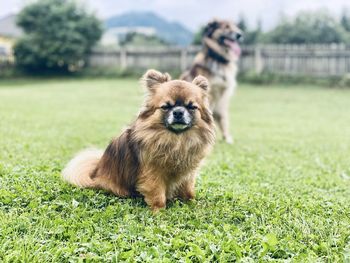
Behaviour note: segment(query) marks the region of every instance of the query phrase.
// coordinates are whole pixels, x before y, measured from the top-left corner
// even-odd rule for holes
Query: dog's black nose
[[[182,119],[184,114],[184,110],[181,108],[177,108],[179,109],[176,109],[173,111],[173,115],[175,119],[176,120],[180,120]]]
[[[242,38],[242,34],[238,33],[236,33],[236,40],[238,40]]]

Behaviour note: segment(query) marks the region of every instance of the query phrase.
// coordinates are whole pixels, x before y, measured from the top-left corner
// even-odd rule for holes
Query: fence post
[[[258,76],[259,75],[262,73],[263,69],[263,60],[261,51],[261,47],[258,45],[256,45],[254,49],[254,60],[255,72]]]
[[[180,59],[180,64],[181,70],[182,72],[186,70],[187,68],[187,50],[186,48],[182,48],[181,50]]]
[[[127,67],[127,53],[125,48],[121,48],[120,51],[120,65],[121,69],[126,69]]]

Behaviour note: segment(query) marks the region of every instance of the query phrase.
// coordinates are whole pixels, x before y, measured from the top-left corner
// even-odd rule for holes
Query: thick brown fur
[[[62,174],[65,180],[81,187],[87,187],[107,190],[118,196],[125,197],[142,195],[149,206],[155,211],[166,206],[166,201],[175,198],[187,200],[195,197],[195,178],[199,165],[210,149],[214,142],[214,127],[212,115],[209,109],[208,96],[209,89],[207,80],[201,76],[194,79],[192,83],[179,80],[172,80],[167,73],[163,74],[154,70],[149,70],[142,78],[143,85],[147,88],[147,97],[136,121],[117,138],[112,141],[102,155],[94,150],[88,150],[79,154],[69,162]],[[191,110],[194,119],[193,124],[189,129],[179,133],[172,132],[164,124],[164,110],[161,106],[165,103],[173,104],[181,100],[185,105],[192,103],[197,106],[195,110]]]
[[[226,142],[231,143],[234,142],[229,131],[229,104],[230,98],[234,91],[237,84],[236,81],[236,77],[238,69],[237,64],[240,55],[234,52],[227,46],[223,40],[226,35],[232,40],[238,41],[242,33],[240,29],[230,21],[214,19],[214,20],[208,23],[203,32],[202,49],[196,56],[192,65],[189,70],[183,73],[180,78],[191,82],[196,76],[201,75],[205,76],[209,81],[211,87],[210,98],[210,104],[215,118]]]

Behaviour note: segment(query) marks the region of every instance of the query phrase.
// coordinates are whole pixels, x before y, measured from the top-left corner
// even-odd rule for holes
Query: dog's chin
[[[190,124],[180,123],[171,123],[173,124],[168,124],[167,126],[168,130],[169,130],[175,133],[181,133],[189,129],[191,126]]]

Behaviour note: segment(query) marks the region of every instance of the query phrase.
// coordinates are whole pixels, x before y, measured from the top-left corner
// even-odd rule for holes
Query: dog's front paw
[[[152,197],[154,198],[147,197],[149,198],[145,198],[146,203],[148,204],[151,209],[153,213],[157,213],[160,209],[165,209],[166,207],[166,201],[165,197],[163,198]]]
[[[195,194],[194,190],[190,189],[192,190],[185,190],[181,192],[180,191],[179,197],[181,200],[186,201],[193,200],[195,198]]]
[[[163,204],[153,204],[151,205],[151,209],[154,214],[158,213],[161,209],[165,209],[166,207],[165,203]]]

